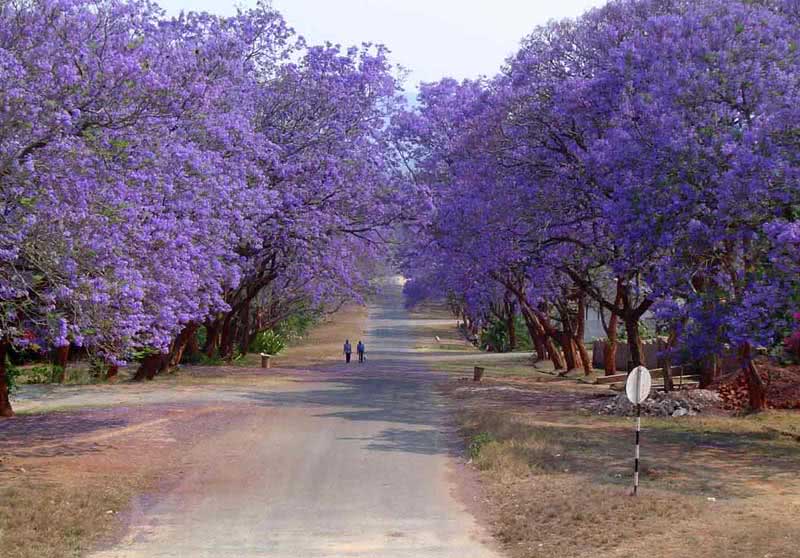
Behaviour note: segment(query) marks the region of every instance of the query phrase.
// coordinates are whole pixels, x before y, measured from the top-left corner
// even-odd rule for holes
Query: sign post
[[[650,373],[648,369],[642,366],[638,366],[632,370],[628,376],[626,383],[626,395],[631,402],[636,405],[635,457],[634,462],[634,476],[633,495],[636,496],[638,491],[639,477],[640,443],[641,421],[641,403],[645,401],[649,395],[652,385],[652,381]]]

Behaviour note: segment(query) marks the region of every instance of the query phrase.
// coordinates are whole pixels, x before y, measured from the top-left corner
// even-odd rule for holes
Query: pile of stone
[[[702,389],[692,389],[669,392],[653,392],[650,396],[641,406],[641,414],[647,416],[674,417],[693,416],[710,408],[722,406],[722,400],[718,392]],[[598,409],[599,414],[619,416],[635,416],[636,408],[627,398],[625,394],[619,394],[610,401],[603,402]]]

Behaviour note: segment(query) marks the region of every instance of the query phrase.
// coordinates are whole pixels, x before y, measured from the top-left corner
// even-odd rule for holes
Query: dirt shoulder
[[[477,385],[467,377],[469,358],[460,364],[451,361],[438,366],[452,375],[441,386],[454,405],[459,426],[479,476],[482,499],[492,532],[512,557],[610,557],[647,555],[653,558],[679,557],[740,558],[755,556],[797,556],[800,539],[795,520],[800,511],[799,442],[776,431],[791,430],[800,424],[800,415],[790,412],[775,412],[753,417],[735,417],[721,412],[708,416],[644,420],[642,439],[642,471],[640,497],[631,497],[633,442],[633,419],[597,415],[595,409],[608,390],[550,376],[529,368],[527,374],[512,355],[505,371],[501,360],[487,368],[488,379]]]
[[[252,408],[237,402],[237,395],[259,387],[266,390],[281,384],[272,377],[259,378],[255,372],[248,374],[241,370],[235,375],[199,370],[197,376],[188,372],[184,378],[152,383],[129,391],[123,386],[116,390],[91,390],[77,399],[71,398],[68,405],[53,403],[50,411],[38,412],[36,408],[0,425],[0,546],[9,558],[81,556],[98,543],[120,534],[122,524],[120,511],[126,509],[132,497],[169,481],[171,477],[181,473],[187,451],[202,440],[232,431]],[[117,403],[110,407],[99,406],[103,400]],[[89,407],[77,407],[83,400]]]
[[[31,386],[17,402],[18,417],[0,422],[0,546],[4,558],[59,558],[84,555],[91,549],[119,539],[129,518],[124,512],[134,497],[175,481],[192,464],[186,461],[191,449],[206,440],[242,429],[247,416],[266,411],[251,404],[250,392],[291,391],[294,384],[308,374],[301,369],[281,368],[291,363],[301,368],[339,354],[333,351],[335,337],[341,328],[363,329],[367,311],[354,306],[329,319],[276,360],[277,367],[267,371],[249,366],[189,367],[145,384],[122,383],[86,386]]]
[[[467,456],[477,475],[477,487],[464,498],[511,557],[610,558],[647,555],[651,558],[735,558],[800,556],[800,532],[795,527],[800,508],[800,444],[794,434],[800,431],[800,412],[776,411],[754,416],[736,416],[722,409],[691,417],[643,419],[641,488],[639,497],[631,497],[634,426],[632,418],[600,416],[597,411],[614,395],[608,388],[553,376],[549,363],[532,364],[527,353],[487,354],[470,348],[430,357],[428,366],[445,374],[440,388],[451,403]],[[460,339],[454,322],[440,309],[422,332],[424,349],[435,349],[441,341],[453,347]],[[473,366],[486,368],[482,383],[472,381]]]

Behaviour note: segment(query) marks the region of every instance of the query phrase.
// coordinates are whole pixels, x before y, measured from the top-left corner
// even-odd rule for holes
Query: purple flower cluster
[[[385,126],[399,107],[398,85],[383,47],[367,45],[345,50],[333,45],[309,46],[289,29],[279,14],[266,5],[225,18],[193,12],[169,19],[149,1],[36,0],[1,4],[0,11],[0,318],[1,344],[55,346],[78,343],[109,363],[124,363],[136,352],[169,353],[181,332],[206,323],[214,350],[246,344],[267,313],[273,322],[300,305],[317,307],[357,295],[368,281],[375,242],[412,208]]]
[[[530,329],[556,341],[566,354],[583,341],[575,336],[582,300],[624,323],[633,360],[638,362],[639,329],[643,318],[654,318],[697,357],[717,355],[730,348],[778,344],[800,302],[800,23],[796,1],[755,2],[724,0],[618,0],[575,19],[551,23],[532,32],[495,78],[459,83],[449,79],[422,87],[418,108],[394,120],[399,147],[413,162],[408,173],[430,189],[434,207],[408,244],[404,256],[413,296],[447,295],[459,301],[465,314],[478,321],[509,292],[534,319]]]

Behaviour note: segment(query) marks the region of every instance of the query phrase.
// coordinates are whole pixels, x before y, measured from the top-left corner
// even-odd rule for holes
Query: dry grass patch
[[[0,555],[4,558],[61,558],[83,556],[99,542],[123,526],[118,512],[125,509],[133,496],[153,487],[156,482],[173,474],[188,447],[195,442],[197,432],[212,432],[215,426],[226,424],[237,415],[205,407],[121,405],[60,413],[50,412],[23,415],[2,423],[0,439]]]
[[[665,419],[643,419],[641,492],[639,498],[631,498],[633,422],[630,418],[595,416],[583,407],[597,391],[576,384],[499,381],[489,385],[525,387],[520,391],[458,389],[452,386],[472,384],[452,382],[449,392],[460,408],[458,421],[483,481],[494,533],[514,558],[571,557],[726,558],[800,556],[800,532],[796,528],[796,517],[800,510],[800,480],[796,471],[800,458],[800,446],[790,434],[800,427],[799,413],[776,412],[744,417],[720,415]]]
[[[257,385],[262,387],[286,384],[288,371],[259,371],[259,355],[247,355],[234,363],[215,366],[187,366],[143,384],[100,385],[80,388],[80,393],[96,392],[96,405],[81,399],[79,412],[67,395],[78,392],[77,387],[41,386],[41,405],[30,406],[15,419],[0,425],[0,558],[64,558],[82,556],[120,527],[117,512],[124,509],[133,496],[151,486],[155,480],[170,473],[181,455],[178,449],[195,442],[196,432],[208,432],[227,424],[227,415],[216,416],[214,410],[206,406],[173,408],[180,403],[170,403],[165,407],[147,405],[148,394],[177,387],[189,389],[213,386],[222,389]],[[354,338],[363,333],[367,315],[366,307],[352,306],[334,314],[272,361],[275,366],[304,367],[340,357],[343,336]],[[108,404],[104,397],[128,391],[133,403],[121,406]],[[48,397],[60,393],[63,397],[61,405]],[[152,426],[137,428],[148,421]]]
[[[471,353],[465,353],[463,358],[444,360],[433,360],[430,364],[432,369],[455,375],[471,375],[474,366],[482,366],[485,370],[484,379],[498,378],[506,380],[516,378],[545,382],[560,381],[564,380],[548,372],[549,368],[545,365],[532,364],[530,353],[504,353],[500,354],[480,352],[475,348]]]
[[[133,493],[136,482],[130,479],[93,479],[89,482],[68,484],[18,477],[0,484],[0,544],[4,558],[63,558],[83,555],[104,534],[114,528],[116,513],[126,505]]]
[[[588,442],[579,430],[572,437],[555,428],[532,428],[523,416],[494,412],[465,412],[461,418],[469,436],[487,435],[493,439],[482,447],[473,463],[481,470],[486,487],[495,536],[508,548],[512,556],[529,558],[558,556],[565,558],[595,556],[655,531],[670,529],[674,522],[693,518],[707,505],[701,497],[677,496],[661,490],[648,490],[645,497],[631,498],[628,486],[611,482],[599,482],[597,476],[587,472],[589,463],[581,464],[576,450]]]
[[[488,495],[491,502],[496,537],[504,544],[513,556],[530,558],[547,557],[572,558],[606,555],[627,541],[647,536],[652,533],[671,530],[674,522],[694,519],[707,504],[698,498],[674,498],[671,494],[649,492],[646,497],[632,498],[622,487],[602,486],[578,475],[562,474],[531,474],[519,476],[514,480],[494,481],[489,484]]]

